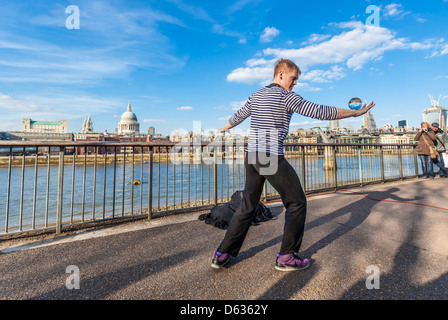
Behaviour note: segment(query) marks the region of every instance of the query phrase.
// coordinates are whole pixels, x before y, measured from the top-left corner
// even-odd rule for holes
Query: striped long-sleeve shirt
[[[259,90],[250,96],[244,106],[239,110],[229,119],[229,123],[234,127],[239,124],[251,115],[250,135],[248,145],[248,152],[264,152],[274,154],[283,155],[283,143],[289,131],[289,126],[292,115],[295,112],[304,116],[322,120],[333,120],[337,118],[337,108],[313,103],[304,99],[299,95],[291,91],[288,91],[276,84],[272,84]]]

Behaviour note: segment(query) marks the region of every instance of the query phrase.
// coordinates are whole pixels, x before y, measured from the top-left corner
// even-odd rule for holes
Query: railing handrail
[[[143,147],[174,146],[178,145],[211,146],[212,142],[217,142],[217,140],[209,142],[195,142],[181,141],[177,142],[167,141],[161,141],[157,142],[153,141],[148,142],[136,141],[128,141],[124,142],[114,141],[14,141],[8,141],[0,140],[0,147],[59,147],[82,146],[128,146]],[[289,142],[284,144],[284,146],[375,146],[379,147],[383,146],[406,147],[414,147],[418,144],[391,144],[369,143],[293,143]],[[247,146],[247,142],[245,142],[242,146]]]

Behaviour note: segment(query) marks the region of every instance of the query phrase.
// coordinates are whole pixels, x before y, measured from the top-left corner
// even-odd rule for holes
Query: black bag
[[[240,203],[242,199],[242,191],[237,191],[231,196],[231,200],[229,202],[212,207],[211,212],[207,214],[203,214],[198,217],[199,220],[203,220],[207,223],[221,229],[227,229],[234,214]],[[273,215],[270,209],[266,207],[263,203],[259,202],[256,209],[256,214],[253,221],[252,220],[252,225],[257,225],[261,222],[267,221],[272,219],[276,219],[277,217]]]

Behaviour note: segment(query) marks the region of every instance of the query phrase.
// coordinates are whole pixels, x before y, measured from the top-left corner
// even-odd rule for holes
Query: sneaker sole
[[[212,263],[211,266],[212,268],[219,269],[223,267],[228,264],[229,261],[224,262],[223,264],[219,265]]]
[[[285,272],[289,272],[296,271],[304,270],[310,267],[311,264],[309,264],[305,266],[300,268],[288,267],[283,267],[275,265],[275,269],[279,271]]]

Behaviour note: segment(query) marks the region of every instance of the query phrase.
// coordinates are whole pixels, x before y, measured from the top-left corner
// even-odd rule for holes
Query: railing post
[[[418,161],[417,150],[416,146],[413,146],[414,160],[415,175],[418,179],[419,174],[418,171]]]
[[[25,165],[26,160],[25,151],[25,147],[23,147],[22,152],[22,163],[21,178],[20,201],[19,220],[19,231],[22,231],[23,209],[23,203],[24,189],[24,185]]]
[[[64,157],[65,147],[60,147],[59,156],[59,161],[58,182],[58,190],[57,207],[56,228],[56,234],[57,234],[61,233],[62,229],[62,212],[63,190],[63,186],[64,164]]]
[[[148,220],[152,220],[152,203],[153,183],[153,148],[149,146],[149,157],[148,182]]]
[[[96,203],[96,185],[97,167],[97,158],[98,148],[96,145],[94,148],[95,155],[94,156],[94,162],[93,185],[93,193],[92,197],[93,201],[92,206],[92,219],[95,220],[95,215],[96,207],[95,209]]]
[[[380,146],[380,161],[381,175],[381,179],[383,183],[385,182],[385,178],[384,165],[384,153],[383,148],[384,147]]]
[[[305,159],[305,148],[302,144],[301,149],[301,166],[302,186],[303,190],[306,191],[306,176]]]
[[[6,201],[6,205],[5,224],[5,233],[8,233],[9,212],[10,206],[10,194],[11,180],[12,160],[12,147],[10,147],[9,150],[9,154],[8,173],[7,190]]]
[[[334,165],[334,171],[333,169],[334,177],[334,189],[337,190],[337,171],[338,169],[336,155],[336,146],[331,146],[332,148],[333,157]]]
[[[267,201],[267,180],[265,180],[263,188],[263,197],[264,201]]]
[[[402,153],[401,148],[402,147],[398,146],[398,152],[399,168],[399,175],[401,180],[403,179],[403,175],[402,160]]]
[[[214,197],[214,205],[217,205],[218,203],[218,174],[217,153],[216,149],[215,148],[214,159],[213,173]]]
[[[107,170],[107,147],[104,147],[104,160],[104,168],[103,174],[104,178],[103,185],[103,219],[105,219],[105,212],[106,198],[106,194]]]
[[[363,176],[362,161],[361,146],[358,146],[358,160],[359,176],[359,180],[361,187],[363,183]]]

